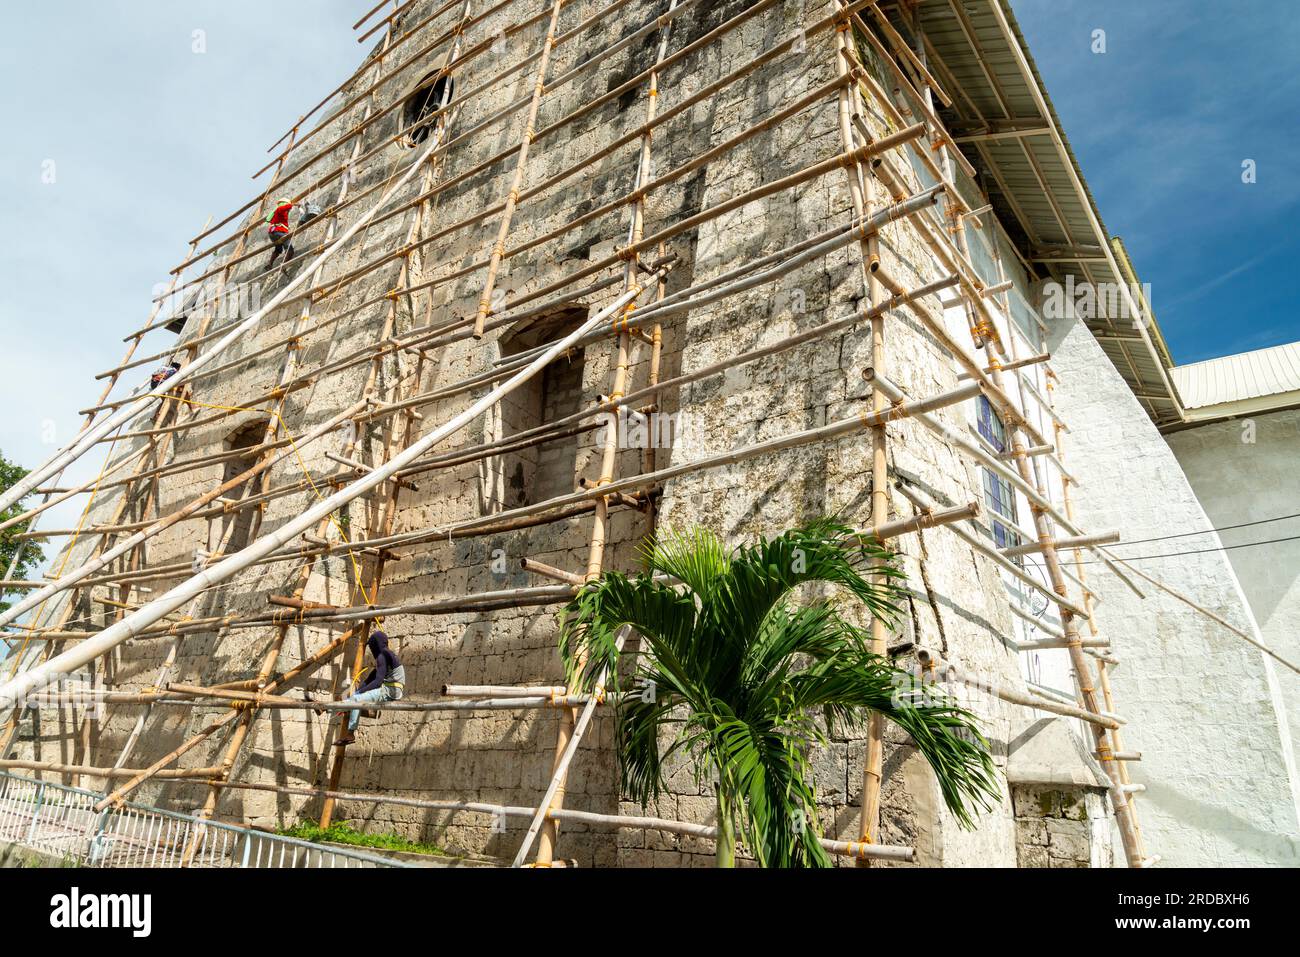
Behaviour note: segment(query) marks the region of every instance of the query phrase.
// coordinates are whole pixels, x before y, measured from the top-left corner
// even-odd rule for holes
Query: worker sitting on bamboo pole
[[[174,376],[181,366],[179,361],[173,359],[168,365],[161,367],[152,373],[150,380],[150,389],[155,389],[164,382]]]
[[[293,209],[292,200],[285,198],[276,199],[275,207],[266,220],[269,222],[268,237],[274,248],[273,248],[268,268],[274,267],[279,256],[284,253],[286,262],[292,259],[294,254],[291,238],[291,229],[289,225],[289,216]]]
[[[403,697],[404,685],[404,668],[394,652],[389,649],[387,636],[379,629],[370,634],[367,644],[375,664],[344,703],[376,703],[399,700]],[[361,714],[361,708],[346,712],[346,732],[336,740],[335,746],[343,746],[353,743]]]

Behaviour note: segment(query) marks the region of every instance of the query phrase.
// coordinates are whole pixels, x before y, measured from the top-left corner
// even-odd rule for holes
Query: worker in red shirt
[[[292,243],[290,239],[291,231],[289,224],[289,217],[293,207],[292,201],[286,198],[276,199],[274,210],[266,217],[269,224],[268,238],[274,246],[268,268],[274,267],[279,256],[284,253],[286,263],[293,258],[294,254]]]

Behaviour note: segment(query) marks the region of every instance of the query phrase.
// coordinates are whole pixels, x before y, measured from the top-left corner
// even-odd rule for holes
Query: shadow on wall
[[[1274,852],[1282,835],[1259,829],[1243,818],[1223,808],[1204,802],[1158,782],[1148,782],[1142,800],[1155,804],[1176,821],[1199,822],[1199,829],[1223,839],[1254,858],[1253,866],[1257,866],[1260,859],[1269,860],[1270,853]],[[1290,856],[1285,859],[1273,859],[1270,863],[1281,866],[1300,866],[1300,842],[1290,839]],[[1235,866],[1237,861],[1205,861],[1206,866]]]

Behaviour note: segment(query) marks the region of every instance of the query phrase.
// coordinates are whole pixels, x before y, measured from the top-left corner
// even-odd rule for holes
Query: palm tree
[[[821,844],[808,757],[837,727],[858,728],[874,710],[906,729],[935,772],[946,804],[963,826],[972,827],[971,810],[999,799],[988,747],[969,714],[946,699],[910,699],[911,677],[869,651],[867,633],[842,618],[834,599],[793,600],[793,591],[808,582],[842,587],[868,614],[894,621],[900,590],[892,553],[865,542],[836,520],[820,519],[774,538],[731,550],[710,531],[671,534],[646,546],[647,571],[634,577],[610,571],[581,591],[564,611],[559,647],[571,684],[590,689],[603,680],[613,688],[632,679],[641,692],[614,696],[623,791],[644,807],[665,790],[664,764],[676,753],[686,754],[698,779],[708,775],[714,783],[718,810],[717,866],[733,866],[737,836],[763,866],[828,866],[830,860]],[[620,669],[616,633],[628,625],[640,636],[640,647]]]

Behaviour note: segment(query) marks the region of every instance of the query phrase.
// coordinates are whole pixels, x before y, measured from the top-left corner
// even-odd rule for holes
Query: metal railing
[[[94,808],[103,795],[92,791],[28,778],[0,771],[0,842],[23,846],[73,866],[102,867],[305,868],[362,867],[410,867],[415,865],[363,851],[327,846],[131,802],[97,813]]]

